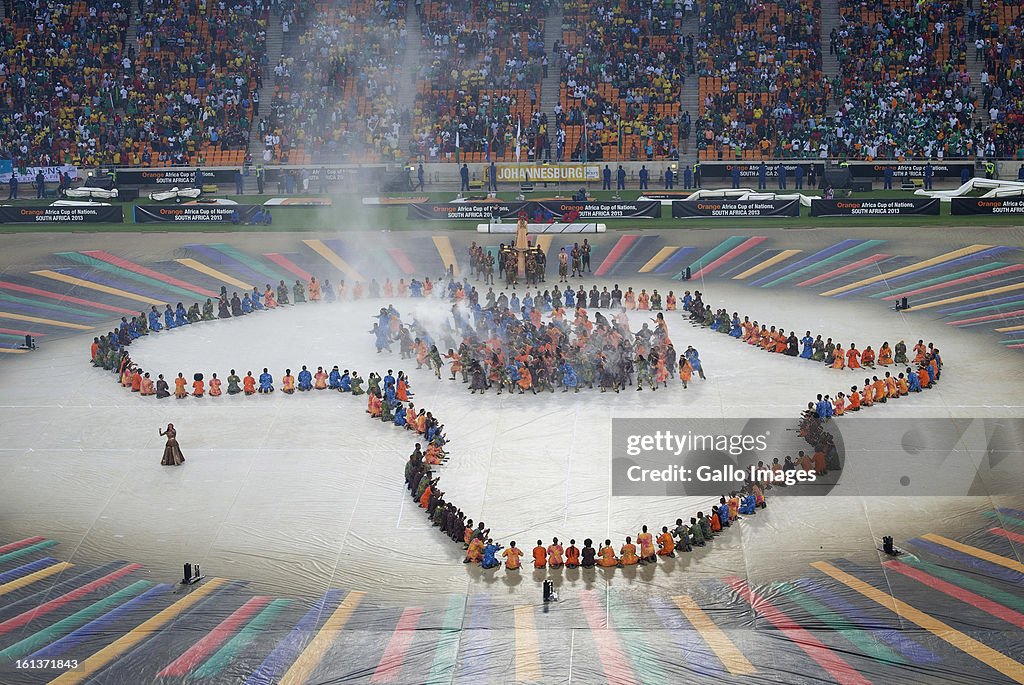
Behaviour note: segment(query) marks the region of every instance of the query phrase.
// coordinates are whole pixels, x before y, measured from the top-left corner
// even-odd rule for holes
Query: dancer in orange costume
[[[189,395],[186,389],[186,380],[180,372],[174,380],[175,386],[175,390],[174,394],[176,398],[180,399]]]
[[[861,359],[861,353],[856,348],[855,343],[851,343],[850,347],[846,354],[847,367],[852,370],[861,368],[860,357]]]
[[[521,567],[521,557],[523,553],[522,550],[517,547],[515,541],[511,541],[508,548],[502,552],[502,556],[506,559],[505,566],[507,570],[519,570]]]
[[[834,360],[832,366],[835,369],[843,369],[845,364],[845,355],[841,345],[837,344],[834,353]]]
[[[657,555],[661,556],[674,557],[675,540],[672,534],[668,532],[667,526],[663,526],[662,533],[658,536],[657,541],[659,545],[659,549],[657,551]]]
[[[574,539],[570,539],[570,545],[565,550],[565,567],[571,569],[577,568],[580,564],[580,550],[576,547]]]
[[[648,563],[657,561],[653,535],[649,533],[646,525],[644,525],[641,532],[637,536],[637,543],[639,547],[639,555],[641,563]]]
[[[893,351],[888,342],[884,342],[879,349],[879,367],[888,367],[893,361]]]
[[[533,550],[533,562],[535,568],[545,568],[547,565],[547,550],[543,545],[542,541],[538,539],[537,544]]]
[[[547,547],[547,555],[548,565],[552,568],[560,568],[563,564],[563,558],[564,550],[563,546],[559,543],[557,538],[553,538],[552,544]]]
[[[632,538],[628,535],[625,542],[620,549],[619,564],[623,566],[635,565],[639,562],[639,558],[636,553],[636,547],[632,542]]]
[[[612,548],[610,540],[606,539],[604,546],[602,546],[598,553],[600,557],[597,562],[597,565],[604,567],[613,567],[617,566],[619,562],[615,555],[614,549]]]

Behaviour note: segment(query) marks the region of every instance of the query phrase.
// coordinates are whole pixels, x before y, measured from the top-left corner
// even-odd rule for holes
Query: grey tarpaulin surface
[[[337,682],[740,682],[1013,682],[1021,659],[1021,543],[988,528],[1023,534],[1020,496],[909,497],[865,495],[811,499],[770,491],[769,506],[698,551],[650,566],[623,570],[487,572],[461,563],[462,549],[435,531],[402,488],[401,470],[414,439],[368,420],[361,398],[316,393],[262,398],[230,397],[158,401],[135,397],[82,361],[87,343],[73,337],[6,371],[4,394],[0,547],[29,537],[58,542],[0,562],[7,583],[63,561],[74,565],[0,596],[0,663],[2,682],[47,682],[59,672],[11,661],[38,653],[85,664],[104,649],[125,648],[81,682],[278,682],[287,677],[318,683]],[[441,417],[451,440],[452,460],[442,468],[442,485],[472,518],[486,521],[499,541],[531,548],[538,538],[621,540],[644,525],[661,526],[714,504],[715,498],[609,497],[611,418],[796,416],[812,390],[841,385],[830,369],[793,366],[726,339],[671,322],[673,339],[700,348],[709,380],[661,393],[477,397],[395,355],[375,355],[367,332],[378,301],[343,307],[305,307],[149,337],[131,350],[141,365],[168,374],[274,368],[341,364],[361,371],[408,370],[417,403]],[[973,339],[939,324],[921,323],[900,337],[943,337],[943,354],[958,365],[937,390],[885,408],[894,419],[1013,416],[1022,393],[1018,377],[1000,389],[1000,405],[977,409],[990,394],[971,382],[972,375],[1013,377],[1005,359],[972,354]],[[902,601],[993,650],[961,650],[813,565],[821,562]],[[886,533],[910,553],[905,566],[945,580],[961,597],[884,566],[876,547]],[[158,583],[175,584],[183,561],[199,561],[210,578],[190,592],[217,585],[201,597],[164,587],[126,606]],[[156,430],[174,421],[187,462],[178,470],[158,467],[163,443]],[[857,317],[828,323],[841,338],[892,322],[859,309]],[[998,556],[1012,566],[994,563],[921,537],[933,533]],[[771,304],[780,317],[800,322],[807,313],[775,292]],[[540,582],[551,577],[562,598],[553,606],[540,603]],[[965,602],[966,590],[992,603]],[[122,589],[118,603],[96,606]],[[131,562],[142,566],[110,579]]]

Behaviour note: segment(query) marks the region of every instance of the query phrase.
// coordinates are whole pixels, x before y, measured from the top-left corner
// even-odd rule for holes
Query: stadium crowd
[[[409,124],[408,115],[399,111],[396,98],[398,91],[397,79],[407,40],[405,23],[406,3],[400,0],[361,0],[353,3],[323,5],[299,27],[295,50],[279,60],[273,69],[274,90],[267,117],[258,124],[263,149],[256,152],[265,162],[306,163],[363,161],[392,161],[400,158],[400,137]]]
[[[240,165],[252,156],[268,164],[416,161],[497,161],[532,160],[667,160],[696,151],[701,159],[1024,158],[1024,14],[1017,0],[950,3],[933,0],[837,0],[840,24],[827,34],[822,30],[822,0],[682,0],[644,5],[603,0],[563,0],[559,41],[545,46],[545,25],[559,14],[549,0],[513,0],[491,5],[474,0],[416,0],[414,7],[420,30],[408,36],[406,0],[358,0],[344,3],[307,0],[23,0],[5,0],[0,33],[0,155],[22,166],[70,164],[81,166]],[[402,92],[408,41],[420,41],[415,98]],[[697,81],[697,111],[682,111],[680,100],[688,76]],[[283,35],[283,55],[267,55],[267,33],[278,21]],[[540,102],[544,79],[557,79],[558,102]],[[839,73],[826,79],[822,56],[835,55]]]
[[[865,4],[857,0],[839,0],[844,25],[830,41],[839,58],[841,83],[837,93],[838,109],[825,131],[823,156],[876,159],[963,157],[977,153],[973,124],[975,111],[975,93],[966,64],[966,33],[963,29],[964,6],[945,2],[922,2],[913,10],[894,0]]]
[[[652,160],[676,157],[680,117],[679,106],[680,91],[685,78],[685,58],[679,37],[682,14],[671,4],[642,5],[627,3],[612,5],[595,0],[575,0],[566,6],[561,45],[561,86],[555,124],[558,159],[599,160],[609,157]]]
[[[116,0],[92,0],[87,3],[31,1],[11,4],[0,29],[0,153],[23,166],[69,163],[81,166],[212,163],[241,161],[247,146],[252,107],[251,93],[260,86],[269,4],[266,0],[233,0],[209,4],[203,0],[140,0],[137,9],[138,20],[135,35],[128,35],[132,9]]]
[[[409,156],[435,161],[453,160],[457,149],[471,159],[482,162],[487,155],[496,160],[512,159],[518,135],[522,158],[546,147],[547,117],[539,112],[540,85],[548,67],[544,44],[544,18],[548,9],[547,0],[519,0],[489,10],[480,3],[467,0],[428,0],[422,7],[422,49],[426,54],[418,76],[414,118],[414,133],[409,144]]]
[[[983,110],[988,112],[991,124],[984,132],[981,144],[985,157],[1010,157],[1024,160],[1024,10],[1020,3],[1003,0],[981,0],[979,17],[973,17],[974,9],[969,10],[969,22],[977,23],[977,36],[975,40],[975,57],[984,61],[980,84]]]
[[[822,75],[820,0],[780,0],[770,3],[750,2],[746,0],[728,0],[702,5],[701,32],[696,44],[696,67],[699,78],[700,111],[695,127],[696,144],[704,159],[775,158],[816,156],[821,142],[817,128],[827,110],[828,85]]]

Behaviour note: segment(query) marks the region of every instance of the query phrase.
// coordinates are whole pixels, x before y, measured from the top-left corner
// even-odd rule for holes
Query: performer
[[[508,548],[501,554],[505,559],[505,566],[506,570],[519,570],[521,567],[521,562],[522,550],[516,547],[516,541],[511,541]]]
[[[642,532],[637,535],[637,541],[640,551],[639,555],[641,564],[656,562],[657,558],[653,537],[651,533],[649,533],[646,524],[642,528]]]
[[[811,359],[813,355],[814,345],[814,340],[811,336],[809,330],[801,340],[802,350],[800,357],[806,359]]]
[[[298,383],[298,391],[308,391],[312,389],[312,374],[304,364],[297,377]]]
[[[552,544],[547,547],[547,551],[548,565],[552,568],[560,568],[563,564],[563,557],[564,549],[557,537],[553,539]]]
[[[659,547],[656,554],[660,556],[674,557],[675,541],[674,537],[668,530],[667,526],[663,526],[662,533],[658,536],[657,540]]]
[[[240,384],[241,380],[237,375],[234,369],[231,369],[227,382],[228,383],[227,392],[230,395],[234,395],[241,392]]]
[[[886,340],[878,351],[878,364],[881,366],[887,366],[893,363],[893,354],[888,342]]]
[[[898,365],[903,365],[908,363],[907,350],[906,343],[901,339],[896,345],[894,349],[895,354],[894,359],[894,363]]]
[[[580,550],[576,547],[574,539],[570,539],[570,545],[565,550],[565,564],[566,568],[573,569],[579,567],[580,563]]]
[[[183,376],[183,374],[179,372],[178,376],[174,379],[175,385],[175,396],[178,400],[188,396],[188,393],[186,389],[186,380]]]
[[[163,374],[159,374],[156,384],[156,397],[159,399],[170,397],[169,386],[165,380]]]
[[[604,567],[614,567],[620,565],[611,546],[610,539],[606,539],[604,544],[599,551],[600,558],[597,562],[597,565]]]
[[[533,550],[533,561],[535,569],[544,568],[547,566],[547,550],[544,546],[542,540],[538,540],[537,544]]]
[[[165,430],[160,430],[159,434],[166,437],[166,443],[164,453],[161,461],[161,465],[169,465],[174,466],[181,465],[185,460],[176,439],[176,430],[173,424],[169,423]]]
[[[272,377],[267,368],[265,367],[259,378],[259,388],[258,392],[261,394],[268,394],[274,392]]]
[[[625,542],[621,547],[619,553],[619,565],[625,567],[623,566],[635,565],[639,563],[639,558],[636,553],[636,547],[632,542],[631,536],[627,536]]]
[[[861,368],[861,362],[860,364],[861,354],[857,349],[855,343],[851,342],[850,347],[846,354],[847,363],[847,367],[852,370]]]

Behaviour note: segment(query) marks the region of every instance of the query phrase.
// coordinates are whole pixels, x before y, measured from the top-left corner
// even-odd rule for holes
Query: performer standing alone
[[[174,466],[181,465],[185,460],[176,439],[176,431],[173,424],[168,423],[166,430],[160,430],[159,435],[166,436],[167,440],[162,460],[160,465],[170,465]]]

